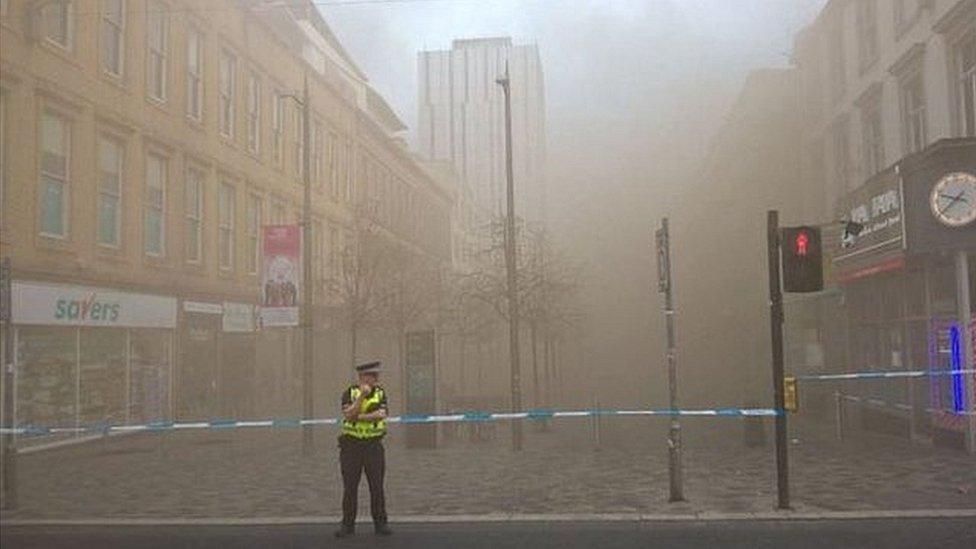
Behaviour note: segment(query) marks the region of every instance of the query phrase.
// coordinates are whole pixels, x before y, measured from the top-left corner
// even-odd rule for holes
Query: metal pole
[[[505,251],[507,278],[507,296],[509,307],[509,339],[511,390],[512,410],[519,413],[522,407],[521,400],[519,338],[519,309],[517,289],[516,264],[517,259],[513,163],[510,83],[508,65],[506,61],[505,77],[495,80],[502,88],[504,93],[505,107],[507,201],[507,211],[505,237]],[[518,420],[512,420],[512,445],[514,451],[520,451],[522,447],[522,423]]]
[[[957,251],[956,258],[957,302],[963,363],[960,365],[963,370],[973,370],[974,361],[972,344],[973,340],[972,309],[969,282],[969,264],[967,251]],[[965,408],[968,413],[968,420],[966,424],[966,435],[965,439],[967,453],[976,454],[976,399],[976,377],[971,373],[964,376],[963,388],[965,392],[964,401]]]
[[[835,409],[835,436],[836,440],[841,441],[843,440],[843,395],[838,391],[834,391]]]
[[[3,405],[2,410],[3,418],[2,425],[5,430],[2,440],[2,504],[3,509],[15,509],[17,505],[16,469],[17,459],[16,438],[11,431],[14,426],[14,389],[15,375],[14,366],[14,346],[12,312],[12,271],[10,258],[5,258],[0,267],[0,280],[2,284],[0,290],[3,295],[0,313],[2,317],[4,329],[3,336]]]
[[[778,498],[778,508],[789,509],[787,425],[784,396],[784,364],[783,329],[784,315],[780,273],[781,269],[780,242],[778,219],[778,211],[770,209],[767,213],[767,236],[769,280],[771,339],[772,347],[772,369],[774,389],[774,407],[777,412],[775,420],[775,448]]]
[[[302,159],[303,165],[304,196],[303,207],[303,287],[302,327],[303,366],[303,417],[310,420],[313,415],[313,394],[312,390],[313,374],[313,326],[312,239],[310,158],[310,111],[307,72],[304,77],[302,105],[303,115],[302,119],[303,149]],[[303,453],[307,455],[311,454],[313,443],[313,432],[310,424],[303,427]]]
[[[670,254],[669,225],[668,218],[664,217],[661,222],[661,227],[657,238],[659,269],[659,287],[663,290],[665,297],[664,311],[666,323],[667,339],[666,357],[669,395],[669,409],[673,411],[677,410],[676,350],[674,323],[674,313]],[[681,453],[681,429],[679,417],[671,414],[668,439],[670,491],[669,502],[676,502],[684,501],[683,492],[683,477]]]

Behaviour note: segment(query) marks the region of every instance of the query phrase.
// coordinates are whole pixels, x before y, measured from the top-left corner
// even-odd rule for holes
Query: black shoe
[[[355,532],[353,527],[342,525],[334,534],[336,538],[343,538],[352,536]]]
[[[392,536],[393,532],[386,523],[379,523],[374,525],[375,534],[381,536]]]

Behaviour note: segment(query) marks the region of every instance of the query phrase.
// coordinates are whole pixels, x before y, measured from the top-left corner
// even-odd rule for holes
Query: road
[[[944,549],[976,547],[976,521],[970,519],[927,519],[700,521],[628,522],[491,522],[438,524],[426,523],[394,524],[395,534],[392,538],[376,538],[366,523],[353,539],[337,540],[332,537],[333,526],[323,525],[254,526],[13,526],[3,527],[0,539],[5,549],[36,548],[54,549],[121,548],[267,548],[343,547],[450,548],[623,548],[638,547],[699,548],[749,548],[778,547],[805,548],[935,548]]]

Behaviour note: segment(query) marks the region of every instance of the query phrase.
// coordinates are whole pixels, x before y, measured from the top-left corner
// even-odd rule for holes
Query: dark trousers
[[[370,493],[371,512],[374,524],[383,524],[387,522],[384,491],[385,459],[385,451],[380,439],[363,441],[342,435],[339,439],[341,472],[343,481],[343,525],[352,527],[356,520],[358,500],[358,488],[363,471],[365,471]]]

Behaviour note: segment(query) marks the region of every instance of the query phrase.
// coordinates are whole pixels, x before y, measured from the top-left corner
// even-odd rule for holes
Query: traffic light
[[[823,264],[820,228],[810,227],[803,227],[783,228],[781,244],[783,263],[783,286],[785,292],[800,293],[818,292],[823,290]]]

